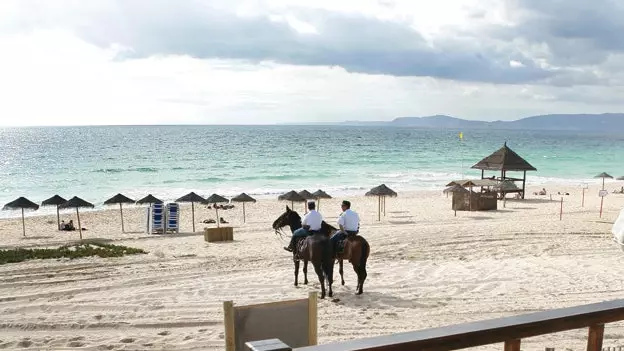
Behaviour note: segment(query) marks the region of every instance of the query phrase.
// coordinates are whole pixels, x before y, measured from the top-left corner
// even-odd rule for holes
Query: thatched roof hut
[[[520,192],[523,199],[524,198],[526,183],[526,171],[534,171],[538,170],[507,146],[505,141],[503,147],[493,153],[480,161],[471,167],[473,169],[481,169],[481,178],[484,179],[484,170],[497,171],[501,171],[500,181],[510,180],[513,181],[522,181],[522,189],[510,191],[502,191],[501,196],[504,196],[508,192]],[[507,177],[507,171],[523,172],[523,178],[517,178]]]

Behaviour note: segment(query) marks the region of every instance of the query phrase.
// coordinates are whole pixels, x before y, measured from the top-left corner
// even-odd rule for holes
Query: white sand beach
[[[318,302],[319,343],[395,333],[622,298],[624,291],[624,253],[611,238],[610,227],[624,205],[624,195],[611,194],[606,198],[603,217],[599,218],[598,186],[593,184],[586,193],[585,207],[581,208],[581,189],[548,184],[549,192],[570,192],[564,199],[563,220],[559,221],[560,196],[533,196],[542,186],[528,188],[526,200],[510,200],[496,212],[459,212],[454,218],[450,199],[440,192],[399,193],[399,198],[386,199],[387,213],[380,223],[376,221],[377,198],[349,198],[362,219],[361,234],[372,244],[364,295],[354,296],[355,275],[349,266],[345,266],[346,286],[334,285],[335,303],[328,299]],[[286,204],[273,199],[247,205],[247,223],[243,225],[241,207],[219,213],[234,226],[235,242],[206,243],[202,234],[144,235],[144,207],[124,210],[127,234],[120,233],[119,210],[87,212],[81,215],[85,239],[102,238],[117,244],[146,249],[150,254],[105,259],[39,260],[0,265],[0,348],[6,349],[157,350],[224,350],[222,301],[232,300],[238,305],[304,297],[319,286],[313,273],[310,277],[311,285],[294,287],[292,256],[281,248],[287,244],[275,235],[270,225],[283,211]],[[55,216],[26,218],[27,238],[22,237],[21,219],[0,220],[1,248],[56,246],[78,240],[78,232],[57,232]],[[542,350],[546,348],[585,350],[586,329],[523,340],[523,350]],[[606,326],[604,347],[624,345],[624,322]],[[341,198],[322,201],[320,211],[331,224],[335,223]],[[216,215],[201,205],[196,208],[197,229],[205,227],[198,222]],[[190,206],[182,206],[182,232],[190,231]],[[62,219],[75,219],[75,212],[63,212]],[[610,191],[623,185],[610,182]],[[501,349],[500,344],[481,349]],[[294,205],[301,213],[304,204]]]

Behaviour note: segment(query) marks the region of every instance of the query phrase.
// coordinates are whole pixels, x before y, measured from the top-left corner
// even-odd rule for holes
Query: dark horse
[[[356,290],[356,294],[362,294],[364,282],[367,276],[366,267],[366,263],[370,252],[370,248],[368,242],[363,237],[359,236],[349,237],[345,240],[343,252],[335,254],[330,241],[329,245],[331,252],[331,269],[325,272],[329,272],[328,279],[330,286],[330,298],[331,296],[331,283],[333,280],[333,259],[339,260],[339,271],[341,278],[341,284],[345,285],[343,274],[343,260],[347,260],[351,262],[358,278],[358,284]],[[287,205],[286,210],[273,224],[273,227],[279,235],[282,227],[289,226],[292,232],[301,227],[301,219],[297,212],[293,211]],[[304,268],[305,284],[307,284],[307,262],[300,252],[300,245],[306,241],[301,239],[299,240],[293,253],[293,259],[295,263],[295,286],[297,286],[299,266],[299,258],[304,259]],[[338,230],[324,221],[323,220],[321,229],[318,234],[307,237],[312,238],[318,236],[322,236],[328,238]]]
[[[294,285],[298,286],[299,261],[303,259],[304,284],[308,284],[307,273],[307,266],[309,260],[313,265],[321,286],[321,299],[325,298],[325,278],[327,278],[328,286],[328,296],[332,297],[333,272],[334,258],[330,240],[326,234],[320,232],[298,240],[293,251],[293,260],[295,264],[295,281]],[[289,226],[292,233],[302,227],[301,222],[301,218],[297,212],[293,211],[286,205],[286,212],[276,219],[272,226],[276,233],[281,234],[281,228]]]

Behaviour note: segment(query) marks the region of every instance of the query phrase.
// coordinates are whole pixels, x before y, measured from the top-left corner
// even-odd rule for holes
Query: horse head
[[[301,227],[301,218],[297,212],[292,210],[286,205],[286,211],[281,215],[273,222],[272,227],[274,229],[275,233],[279,235],[283,235],[282,228],[289,226],[292,232]]]

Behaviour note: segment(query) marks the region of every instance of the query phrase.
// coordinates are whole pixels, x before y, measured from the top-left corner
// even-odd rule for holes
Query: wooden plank
[[[614,300],[598,303],[552,310],[530,314],[455,325],[444,327],[355,340],[321,345],[309,347],[297,348],[298,351],[342,351],[369,350],[400,351],[416,349],[424,349],[431,351],[453,350],[504,342],[508,340],[518,339],[582,328],[592,325],[597,325],[624,320],[624,300]]]
[[[235,324],[234,317],[234,307],[232,301],[223,301],[224,315],[225,339],[226,347],[226,351],[235,351],[235,334],[234,336],[235,331],[234,322]]]
[[[520,351],[521,340],[519,339],[513,339],[511,340],[505,341],[504,347],[504,351]]]
[[[309,338],[309,345],[317,345],[318,339],[317,312],[317,302],[318,292],[309,292],[308,310],[308,314],[309,322],[308,326],[309,328],[308,332]]]
[[[601,351],[602,347],[604,332],[604,324],[600,324],[596,325],[589,326],[588,340],[587,345],[587,351]]]

